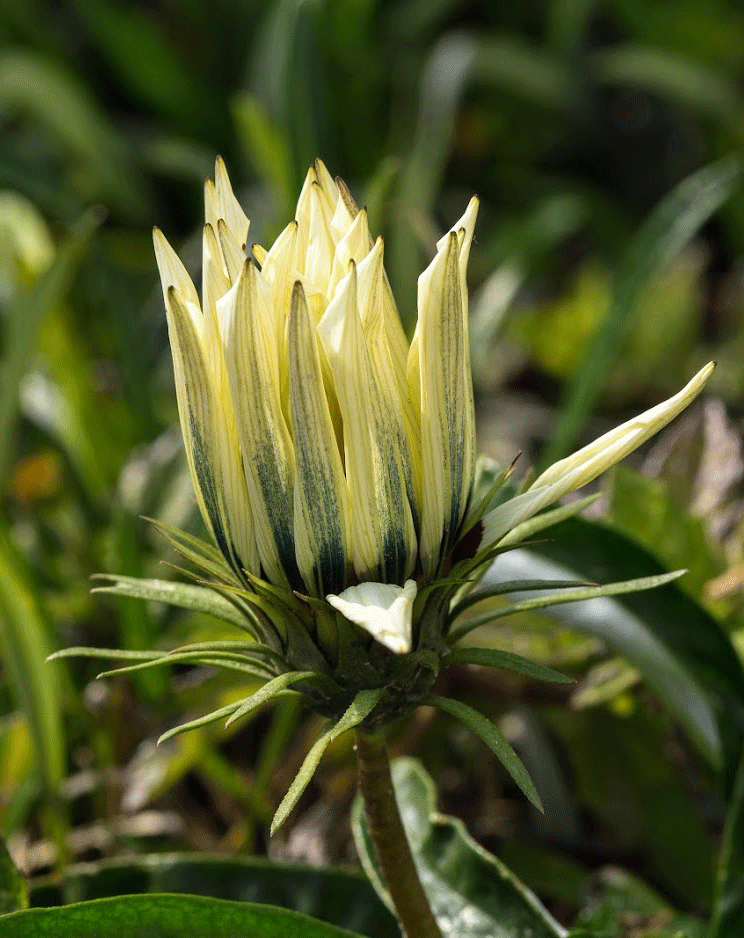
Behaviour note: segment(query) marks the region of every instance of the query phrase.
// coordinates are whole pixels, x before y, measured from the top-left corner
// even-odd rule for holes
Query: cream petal
[[[294,451],[281,404],[280,386],[273,318],[271,290],[256,269],[252,261],[246,261],[235,292],[229,295],[233,301],[225,352],[232,398],[244,460],[246,482],[254,514],[255,534],[262,566],[271,582],[302,589],[302,582],[296,565],[292,515],[294,492]]]
[[[510,530],[560,498],[588,484],[662,429],[694,400],[702,390],[715,367],[715,363],[709,363],[677,394],[609,432],[570,456],[557,462],[537,478],[528,491],[499,506],[485,516],[482,546],[487,547],[496,543]]]
[[[309,313],[302,286],[299,282],[295,284],[289,322],[288,341],[291,412],[295,453],[294,526],[297,564],[309,591],[318,596],[341,589],[346,581],[351,564],[348,491],[344,471],[324,386],[315,328]]]
[[[246,245],[250,223],[235,195],[232,188],[224,161],[221,157],[217,157],[215,165],[215,178],[216,204],[218,217],[224,220],[230,233],[234,238],[241,249]]]
[[[356,573],[362,579],[399,582],[409,576],[413,569],[417,539],[410,506],[406,493],[405,455],[389,431],[392,418],[384,396],[376,380],[357,306],[357,269],[352,265],[351,272],[339,285],[318,326],[318,332],[325,348],[333,376],[343,421],[346,475],[350,490],[353,562]]]
[[[430,577],[435,575],[444,556],[452,545],[463,516],[472,484],[475,460],[475,422],[459,266],[459,242],[456,234],[450,231],[445,244],[419,279],[418,300],[419,316],[411,354],[418,353],[418,366],[409,364],[409,381],[419,380],[420,394],[422,465],[423,473],[420,554],[424,571]]]
[[[347,619],[363,628],[379,642],[396,654],[402,654],[410,651],[412,642],[412,617],[413,605],[417,592],[416,582],[410,579],[402,586],[372,582],[366,582],[349,588],[337,595],[330,594],[326,596],[327,601]]]

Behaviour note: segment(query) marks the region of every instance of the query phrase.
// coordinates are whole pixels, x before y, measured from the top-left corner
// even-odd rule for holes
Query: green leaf
[[[19,910],[27,908],[29,903],[28,894],[25,878],[18,872],[9,854],[4,841],[0,840],[0,916]]]
[[[435,813],[436,794],[432,780],[416,760],[399,758],[391,767],[397,803],[422,883],[442,933],[449,938],[555,938],[565,938],[567,933],[545,910],[535,895],[522,884],[503,863],[473,841],[461,821]],[[358,796],[353,807],[352,824],[355,841],[362,864],[378,894],[388,905],[390,900],[378,869],[362,800]]]
[[[103,899],[51,909],[33,909],[12,913],[2,919],[3,938],[130,938],[134,935],[150,938],[290,938],[350,938],[353,933],[291,911],[272,907],[192,896],[159,895],[155,894]]]
[[[275,862],[253,857],[232,857],[195,854],[168,853],[152,855],[125,860],[113,859],[67,867],[63,873],[33,880],[31,891],[32,906],[68,905],[75,902],[136,893],[182,893],[243,902],[260,903],[292,909],[372,938],[400,938],[395,920],[378,898],[365,876],[351,871]]]
[[[243,143],[243,149],[250,160],[256,174],[274,193],[278,215],[289,217],[292,212],[294,192],[294,183],[291,159],[287,149],[287,144],[278,127],[272,122],[254,96],[244,93],[239,95],[233,100],[232,107],[238,131]]]
[[[4,481],[10,468],[10,461],[15,451],[14,431],[18,410],[18,388],[37,340],[38,332],[44,319],[50,311],[64,299],[94,231],[101,220],[100,214],[90,211],[81,217],[71,229],[51,265],[29,291],[15,294],[11,297],[7,313],[7,336],[3,356],[3,367],[0,373],[0,482]]]
[[[707,938],[742,938],[744,934],[744,752],[743,750],[728,810],[718,866],[712,916]]]
[[[582,602],[595,599],[654,589],[667,584],[683,575],[685,571],[674,572],[611,583],[601,586],[586,587],[576,590],[568,590],[562,593],[551,593],[546,596],[521,601],[497,608],[468,620],[452,630],[448,637],[448,642],[453,643],[476,628],[501,618],[518,613],[571,603]]]
[[[566,390],[556,431],[541,460],[541,466],[545,468],[568,454],[574,447],[610,372],[634,324],[634,314],[643,291],[650,279],[664,268],[735,191],[741,176],[741,167],[736,160],[725,160],[704,168],[681,182],[654,210],[633,239],[618,270],[609,310],[583,358],[583,362]]]
[[[316,672],[310,671],[303,672],[292,672],[280,675],[264,684],[259,690],[244,702],[230,717],[227,721],[227,726],[246,715],[269,700],[279,692],[302,680],[313,679],[317,677]]]
[[[209,587],[157,579],[146,579],[113,574],[96,574],[95,579],[96,583],[103,583],[92,588],[93,593],[106,593],[147,600],[157,601],[181,608],[203,612],[243,629],[247,626],[246,619],[234,603],[214,589]]]
[[[497,597],[512,593],[545,590],[552,590],[575,587],[592,587],[598,584],[589,584],[585,581],[564,579],[566,580],[523,580],[503,581],[488,589],[481,589],[469,594],[463,599],[453,605],[450,610],[449,618],[452,622],[467,609],[481,602]]]
[[[729,785],[738,764],[744,715],[744,671],[729,638],[714,618],[680,590],[674,583],[657,589],[613,599],[606,597],[594,602],[552,607],[547,614],[570,628],[601,638],[611,649],[634,665],[679,720],[704,755],[715,765],[724,764]],[[623,536],[601,524],[574,518],[554,528],[549,542],[502,554],[485,577],[486,585],[504,579],[536,577],[581,576],[596,581],[662,571],[655,558]]]
[[[309,783],[326,749],[334,740],[363,722],[375,708],[384,694],[384,689],[372,689],[359,692],[347,710],[336,724],[329,725],[312,746],[290,788],[276,811],[271,827],[272,834],[282,825],[294,807]]]
[[[505,737],[489,719],[473,708],[459,701],[430,694],[422,703],[435,707],[457,718],[482,740],[497,757],[512,778],[533,805],[541,811],[543,810],[540,798],[525,767]]]
[[[515,672],[540,681],[559,683],[573,683],[573,679],[552,669],[529,660],[518,654],[491,648],[464,647],[455,649],[442,660],[441,667],[473,664]]]
[[[600,492],[589,496],[541,513],[519,524],[506,534],[499,542],[501,546],[519,544],[531,538],[536,534],[572,517],[579,515],[585,509],[602,497]]]
[[[14,697],[26,716],[34,743],[36,767],[48,792],[54,797],[66,772],[65,737],[61,711],[58,665],[49,664],[46,660],[51,650],[48,625],[24,560],[13,544],[4,526],[0,524],[0,658]]]

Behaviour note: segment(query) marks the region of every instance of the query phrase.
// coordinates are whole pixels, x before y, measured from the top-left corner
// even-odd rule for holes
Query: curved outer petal
[[[253,535],[253,518],[243,475],[243,470],[230,401],[221,397],[217,392],[195,323],[193,313],[188,309],[175,287],[169,286],[166,296],[168,321],[180,418],[187,456],[198,504],[206,524],[223,555],[235,572],[242,577],[244,570],[255,574],[260,568],[257,548]]]
[[[404,455],[389,432],[391,417],[383,395],[377,384],[357,306],[357,273],[352,263],[351,271],[341,283],[318,326],[318,331],[325,347],[333,374],[344,425],[345,467],[350,494],[353,564],[360,579],[400,584],[412,572],[416,549],[416,536],[411,510],[406,493]]]
[[[371,582],[367,582],[348,588],[338,595],[329,594],[326,598],[329,603],[350,621],[362,627],[378,641],[396,654],[408,653],[411,649],[412,637],[412,617],[413,605],[417,592],[416,582],[409,579],[401,586]]]
[[[715,367],[714,363],[709,363],[695,375],[687,385],[674,396],[605,434],[572,455],[557,462],[537,478],[528,491],[492,510],[484,519],[484,532],[481,547],[487,547],[496,543],[509,531],[561,497],[578,489],[592,481],[658,432],[692,402],[702,390]]]
[[[271,582],[302,590],[303,586],[296,563],[292,521],[294,493],[294,455],[292,442],[281,407],[280,386],[270,289],[251,261],[246,261],[236,286],[221,301],[227,327],[226,359],[233,402],[243,454],[246,482],[254,513],[255,533],[261,564]]]
[[[342,462],[324,388],[315,329],[310,317],[302,286],[298,281],[294,288],[289,320],[288,347],[289,357],[290,403],[295,451],[294,528],[297,561],[300,572],[309,590],[316,596],[339,592],[345,585],[351,564],[348,491]]]
[[[429,578],[435,575],[445,554],[451,547],[465,511],[473,480],[475,457],[474,413],[462,284],[460,273],[460,253],[466,239],[452,230],[430,265],[419,278],[417,334],[409,355],[409,377],[412,399],[420,398],[423,487],[420,554],[424,572]],[[410,362],[412,356],[418,356],[418,362]]]

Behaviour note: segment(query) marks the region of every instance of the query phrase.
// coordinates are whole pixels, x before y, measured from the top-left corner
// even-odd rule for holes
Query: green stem
[[[396,802],[385,739],[382,732],[368,732],[356,729],[356,747],[359,789],[364,800],[370,833],[381,872],[394,905],[404,938],[442,938],[420,881]]]

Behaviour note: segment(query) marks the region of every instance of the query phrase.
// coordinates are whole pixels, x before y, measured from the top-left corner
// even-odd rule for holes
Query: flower
[[[562,496],[586,484],[664,426],[702,390],[713,366],[705,366],[680,393],[549,468],[523,493],[507,498],[506,476],[476,462],[474,406],[469,354],[466,271],[478,206],[474,197],[461,218],[438,243],[436,254],[418,280],[418,320],[410,345],[404,333],[385,271],[383,241],[371,236],[365,210],[357,207],[342,180],[334,181],[319,159],[309,170],[292,220],[268,250],[248,243],[249,221],[234,194],[222,159],[217,160],[214,180],[206,182],[201,301],[184,266],[159,230],[153,234],[168,320],[181,425],[198,504],[219,555],[200,547],[195,556],[222,592],[236,602],[271,655],[265,667],[271,674],[296,673],[322,674],[334,684],[309,692],[318,708],[339,715],[362,688],[386,687],[392,713],[422,697],[446,652],[454,600],[473,585],[502,544],[518,538],[520,525]]]

